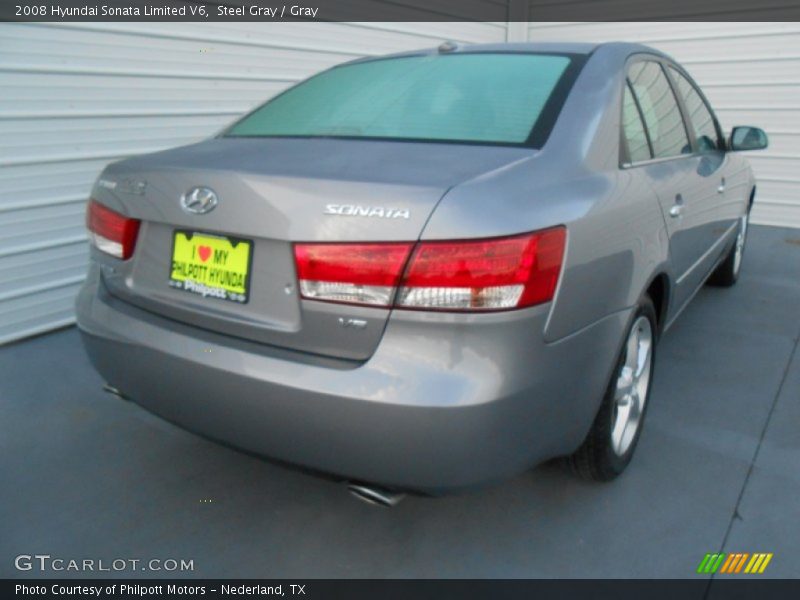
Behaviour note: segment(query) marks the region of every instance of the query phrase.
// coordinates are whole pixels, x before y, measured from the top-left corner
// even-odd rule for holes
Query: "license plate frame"
[[[254,240],[207,232],[184,229],[173,229],[172,236],[168,285],[174,289],[200,296],[204,299],[211,298],[242,304],[248,304],[250,296]],[[230,257],[230,253],[234,253],[235,269],[224,269]],[[191,256],[186,255],[188,243],[193,249]],[[176,260],[179,244],[182,255]],[[242,248],[246,248],[246,256],[242,257]],[[224,255],[225,264],[220,267]],[[242,274],[242,263],[246,266]],[[206,254],[206,258],[202,259],[202,254]]]

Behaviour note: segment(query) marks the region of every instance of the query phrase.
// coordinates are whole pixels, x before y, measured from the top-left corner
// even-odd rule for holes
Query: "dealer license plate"
[[[208,234],[179,230],[175,230],[173,238],[172,260],[169,283],[172,287],[198,295],[241,303],[248,302],[250,272],[252,257],[252,241]]]

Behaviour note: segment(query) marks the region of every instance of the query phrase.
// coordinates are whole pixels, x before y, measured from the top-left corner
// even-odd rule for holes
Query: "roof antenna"
[[[438,53],[447,53],[452,52],[458,49],[458,44],[453,41],[449,40],[444,42],[438,46]]]

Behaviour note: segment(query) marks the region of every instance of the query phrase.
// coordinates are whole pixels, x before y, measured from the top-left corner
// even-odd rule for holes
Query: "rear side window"
[[[662,158],[690,154],[692,150],[679,107],[671,87],[659,62],[636,62],[629,70],[629,80],[640,107],[652,146],[654,158]]]
[[[650,159],[651,155],[646,133],[642,122],[640,114],[630,88],[626,83],[624,90],[622,121],[623,133],[627,147],[629,162],[636,162]]]
[[[682,97],[697,138],[697,142],[700,152],[706,152],[715,151],[721,147],[715,120],[710,110],[692,83],[676,69],[669,67],[679,92]]]
[[[340,66],[313,77],[271,100],[232,126],[225,136],[376,138],[398,140],[474,142],[539,145],[544,142],[577,73],[580,59],[566,55],[473,53],[465,54],[411,56],[376,60]]]

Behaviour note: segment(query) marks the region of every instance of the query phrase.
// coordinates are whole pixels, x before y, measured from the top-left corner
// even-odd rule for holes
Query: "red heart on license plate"
[[[198,249],[198,254],[200,258],[203,262],[207,261],[211,254],[211,248],[207,246],[198,246],[197,251]]]

